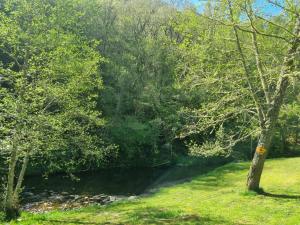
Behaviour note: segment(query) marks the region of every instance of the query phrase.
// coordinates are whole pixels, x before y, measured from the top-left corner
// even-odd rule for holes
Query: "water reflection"
[[[140,168],[136,169],[116,169],[74,174],[79,179],[72,179],[68,176],[64,174],[51,175],[46,179],[41,176],[27,176],[24,183],[25,189],[24,191],[30,191],[37,195],[46,191],[63,192],[67,192],[71,194],[86,195],[106,194],[109,195],[124,195],[128,196],[133,195],[138,195],[142,193],[162,174],[165,169],[161,168],[151,169],[153,168]]]

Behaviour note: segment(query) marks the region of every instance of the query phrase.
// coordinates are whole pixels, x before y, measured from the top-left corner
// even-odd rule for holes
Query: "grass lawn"
[[[163,188],[151,195],[136,200],[116,203],[102,207],[90,207],[78,210],[63,212],[58,211],[49,213],[35,215],[27,213],[23,213],[20,221],[10,223],[14,224],[30,225],[43,224],[136,224],[225,224],[232,225],[236,224],[271,225],[300,225],[300,158],[291,158],[287,159],[281,159],[267,160],[263,175],[261,185],[267,194],[265,195],[258,195],[245,190],[246,175],[249,167],[249,163],[232,163],[218,168],[206,174],[194,178],[190,181]]]

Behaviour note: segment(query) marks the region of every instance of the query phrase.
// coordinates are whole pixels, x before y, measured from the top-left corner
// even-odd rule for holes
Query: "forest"
[[[11,224],[252,224],[299,224],[300,176],[300,34],[300,0],[294,0],[40,0],[0,0],[0,223]],[[246,203],[259,206],[249,209]],[[218,199],[209,200],[214,194]]]

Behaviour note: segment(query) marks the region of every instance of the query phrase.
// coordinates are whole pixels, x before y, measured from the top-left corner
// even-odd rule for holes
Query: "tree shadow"
[[[105,221],[97,222],[95,218],[100,216],[105,216],[105,211],[100,210],[100,214],[96,210],[92,212],[88,213],[83,217],[77,218],[40,218],[38,221],[42,224],[51,224],[56,225],[56,224],[93,225],[115,224],[116,225],[138,224],[141,225],[152,224],[163,225],[165,224],[170,225],[193,224],[233,224],[232,222],[219,217],[215,218],[204,216],[199,215],[195,213],[190,213],[180,210],[172,210],[165,208],[161,207],[141,207],[139,208],[130,209],[130,207],[124,210],[116,211],[120,212],[121,217],[117,216],[115,217],[111,217]]]
[[[233,224],[228,221],[221,218],[212,218],[201,216],[197,214],[182,212],[184,211],[176,210],[172,211],[165,208],[147,207],[145,208],[137,209],[126,215],[127,217],[123,224],[165,224],[173,225],[190,224]]]
[[[259,192],[258,194],[263,196],[275,198],[286,199],[293,199],[300,200],[300,195],[295,195],[279,194],[271,193],[263,191]]]
[[[227,187],[234,186],[235,182],[239,181],[238,176],[245,176],[244,172],[248,171],[249,165],[247,164],[241,163],[238,163],[234,164],[229,164],[222,167],[220,167],[212,171],[204,176],[200,176],[198,180],[198,178],[193,180],[189,186],[189,188],[194,189],[203,189],[213,191],[217,190],[221,187]],[[237,173],[237,172],[241,172],[242,173]]]
[[[91,225],[99,225],[100,223],[91,222],[87,222],[79,220],[80,219],[76,220],[63,219],[59,220],[61,219],[43,219],[44,222],[49,222],[49,224],[76,224]]]
[[[205,187],[205,189],[216,189],[221,186],[227,186],[231,184],[234,180],[227,179],[226,175],[239,171],[248,170],[249,165],[244,163],[233,163],[235,164],[220,165],[216,165],[208,167],[197,168],[191,167],[177,168],[170,171],[158,182],[153,185],[146,191],[146,195],[157,192],[160,188],[169,187],[189,182],[191,182],[190,187],[193,189],[198,188]],[[190,176],[185,177],[181,174],[189,174]],[[191,169],[194,172],[186,172]]]
[[[49,218],[46,217],[48,216],[43,216],[43,214],[40,218],[39,215],[35,218],[35,221],[40,222],[36,224],[45,224],[58,225],[62,224],[87,225],[96,225],[100,224],[100,223],[93,220],[94,216],[98,215],[97,214],[97,211],[93,211],[89,213],[85,213],[85,215],[84,216],[80,216],[80,218],[73,217],[73,218],[67,216],[63,217],[57,217],[53,218],[52,216]],[[102,212],[102,209],[99,209],[100,212]]]

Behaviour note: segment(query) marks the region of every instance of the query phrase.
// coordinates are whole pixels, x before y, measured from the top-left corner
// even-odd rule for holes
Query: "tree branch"
[[[268,2],[280,8],[285,11],[287,11],[296,15],[299,16],[299,12],[294,11],[283,6],[277,2],[271,0],[267,0]]]
[[[245,73],[245,76],[251,93],[256,106],[257,111],[261,126],[263,126],[263,125],[265,121],[265,116],[262,108],[260,104],[258,96],[256,94],[253,84],[251,83],[250,76],[250,72],[246,63],[245,57],[241,47],[241,45],[237,29],[236,25],[234,26],[233,27],[234,33],[236,38],[236,42],[237,48],[241,57],[241,59]],[[231,20],[234,25],[234,20],[232,8],[230,0],[227,0],[229,8],[231,19]]]
[[[256,66],[258,71],[261,83],[266,100],[268,105],[270,104],[271,99],[269,94],[269,90],[268,86],[267,81],[264,75],[263,68],[259,52],[258,44],[257,40],[256,31],[253,20],[253,12],[251,6],[252,5],[249,5],[250,9],[249,11],[248,11],[246,6],[245,9],[246,12],[252,28],[253,29],[252,36],[252,42],[255,55],[256,62]]]

